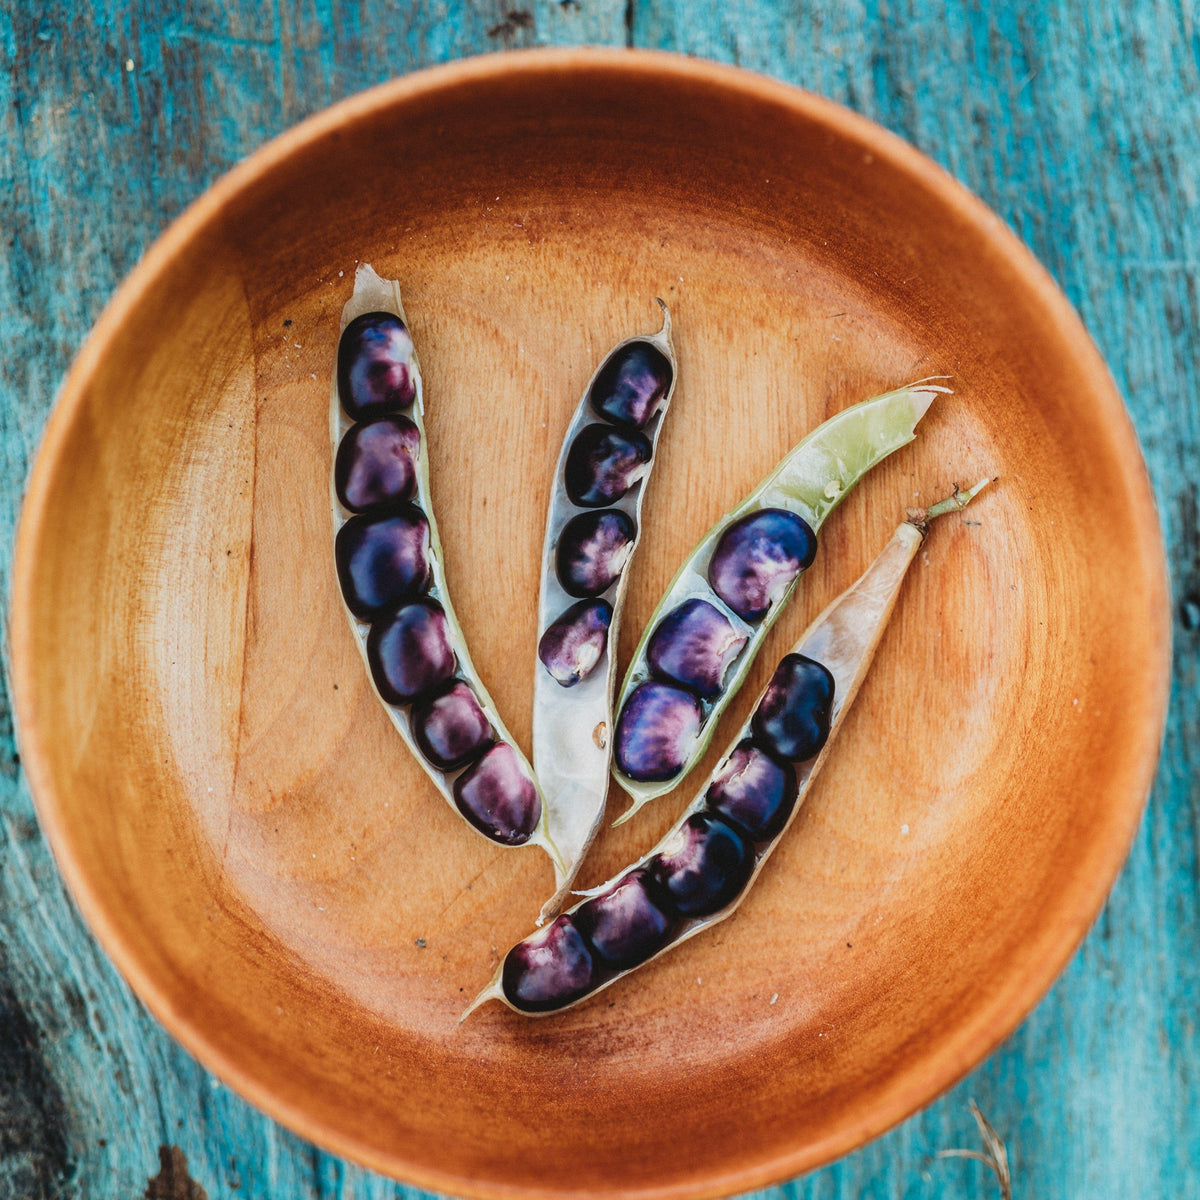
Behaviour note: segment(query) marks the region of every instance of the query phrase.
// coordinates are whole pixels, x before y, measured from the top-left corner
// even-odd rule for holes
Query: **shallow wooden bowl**
[[[310,120],[233,171],[170,229],[126,282],[79,356],[50,422],[20,526],[11,646],[25,765],[61,869],[98,937],[150,1008],[207,1066],[291,1128],[338,1152],[437,1191],[490,1197],[713,1196],[774,1182],[846,1152],[936,1096],[996,1045],[1043,994],[1094,918],[1128,850],[1156,764],[1167,690],[1168,628],[1163,550],[1136,438],[1103,363],[1062,295],[998,219],[914,150],[856,116],[797,90],[725,68],[663,56],[574,51],[485,58],[401,79]],[[532,1022],[493,1005],[458,1027],[457,1017],[553,888],[540,853],[498,849],[471,833],[435,794],[373,699],[338,597],[331,557],[327,404],[340,313],[360,259],[401,282],[425,373],[433,485],[453,593],[482,676],[528,751],[537,570],[550,471],[581,388],[611,343],[658,326],[657,295],[672,306],[682,378],[651,491],[621,646],[625,655],[687,548],[814,424],[853,401],[925,375],[954,377],[912,444],[871,475],[828,524],[819,558],[708,756],[709,767],[778,657],[822,606],[861,571],[911,504],[988,473],[1001,478],[970,512],[935,526],[820,784],[754,892],[734,918],[565,1016]],[[696,781],[601,839],[581,882],[597,883],[658,838]]]

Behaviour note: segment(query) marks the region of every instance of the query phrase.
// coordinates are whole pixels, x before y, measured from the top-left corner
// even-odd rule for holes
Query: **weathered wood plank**
[[[237,159],[305,114],[391,75],[480,50],[574,41],[662,46],[759,69],[845,102],[908,137],[979,193],[1022,235],[1075,301],[1128,398],[1160,502],[1177,600],[1175,694],[1158,785],[1132,857],[1100,922],[1055,989],[1013,1038],[958,1089],[888,1136],[828,1169],[764,1197],[905,1197],[992,1194],[978,1165],[932,1159],[938,1148],[978,1143],[965,1098],[973,1095],[1009,1142],[1018,1195],[1057,1198],[1200,1193],[1196,1004],[1200,989],[1195,746],[1199,745],[1200,562],[1197,244],[1200,228],[1200,45],[1192,0],[1175,7],[1069,0],[991,11],[971,3],[699,0],[631,4],[595,0],[356,7],[325,0],[67,5],[0,7],[0,421],[0,522],[13,529],[24,476],[59,378],[111,290],[172,216]],[[376,1198],[419,1195],[308,1147],[218,1085],[147,1016],[101,955],[68,901],[32,815],[4,704],[0,749],[0,1197],[139,1196],[160,1169],[158,1147],[177,1143],[208,1196]],[[9,540],[0,548],[0,579],[7,589]]]

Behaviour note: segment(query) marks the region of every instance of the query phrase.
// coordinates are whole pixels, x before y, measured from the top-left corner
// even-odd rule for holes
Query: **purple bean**
[[[541,813],[541,804],[537,789],[514,749],[506,743],[500,741],[489,749],[454,781],[453,794],[457,807],[468,821],[493,841],[514,846],[526,843],[537,826]]]
[[[736,613],[746,621],[757,621],[766,614],[772,603],[780,599],[798,575],[810,565],[815,555],[817,542],[811,527],[800,517],[784,509],[762,509],[740,518],[725,529],[710,560],[707,577],[716,594]]]
[[[746,739],[736,747],[719,770],[708,789],[705,800],[706,808],[729,820],[756,842],[766,841],[776,836],[782,829],[794,807],[798,791],[796,776],[791,764],[778,761]]]
[[[405,416],[397,415],[352,426],[342,439],[337,451],[334,473],[337,495],[344,507],[355,512],[407,501],[415,495],[417,484],[417,463],[420,451],[420,435],[416,425]]]
[[[755,742],[778,758],[794,762],[803,762],[818,754],[829,736],[834,695],[834,680],[830,672],[821,664],[800,654],[789,654],[782,659],[751,719],[751,728]]]
[[[586,994],[593,987],[596,972],[592,956],[585,941],[568,915],[563,916],[515,945],[505,957],[501,977],[501,987],[506,998],[516,1008],[525,1012],[550,1011],[564,1006]]]
[[[605,599],[581,600],[568,608],[546,629],[539,642],[537,655],[552,677],[563,687],[570,687],[588,677],[602,658],[605,650],[613,612],[612,607]]]
[[[359,619],[368,620],[425,590],[429,579],[429,524],[420,510],[412,506],[407,506],[398,513],[384,517],[356,516],[349,519],[338,532],[335,543],[335,558],[343,595],[350,610]]]
[[[595,424],[586,427],[577,434],[568,452],[564,470],[564,484],[571,502],[580,507],[603,507],[615,503],[645,474],[653,454],[650,441],[642,434],[632,431],[623,432],[604,425]]]
[[[673,375],[671,364],[664,354],[648,341],[634,341],[614,351],[600,370],[590,390],[590,404],[599,415],[614,424],[626,428],[641,429],[655,416],[670,387]]]
[[[699,701],[691,692],[673,685],[652,681],[640,683],[630,694],[618,717],[613,755],[619,768],[630,779],[645,782],[669,780],[680,772],[699,733],[702,717]]]
[[[741,652],[748,638],[737,632],[726,615],[704,600],[694,597],[681,604],[660,621],[647,643],[646,656],[652,674],[659,679],[677,683],[694,691],[704,699],[715,699],[723,689],[725,673]]]
[[[359,420],[406,408],[413,403],[416,393],[412,360],[413,342],[408,330],[397,316],[384,312],[363,314],[349,323],[342,334],[338,351],[338,390],[343,409],[352,419]]]
[[[559,535],[556,564],[559,581],[566,592],[576,598],[597,597],[607,590],[619,577],[631,552],[636,529],[633,519],[620,510],[581,513],[567,522]]]
[[[471,688],[461,680],[440,689],[413,707],[411,717],[413,735],[422,753],[429,762],[443,771],[451,771],[479,757],[493,742],[494,734],[489,721]]]
[[[660,853],[650,860],[646,867],[657,885],[666,890],[676,911],[682,916],[699,917],[715,912],[729,904],[747,884],[754,867],[754,858],[749,844],[732,826],[710,814],[699,812],[694,814],[672,835]]]
[[[649,875],[643,870],[636,870],[624,876],[609,890],[586,901],[572,915],[577,927],[593,948],[596,954],[608,967],[618,970],[628,969],[643,963],[664,946],[672,934],[675,922],[651,896]]]
[[[456,657],[450,645],[448,628],[443,610],[434,600],[421,600],[405,606],[389,617],[379,620],[371,627],[367,641],[368,658],[373,678],[382,697],[393,705],[409,704],[452,676],[456,668]]]

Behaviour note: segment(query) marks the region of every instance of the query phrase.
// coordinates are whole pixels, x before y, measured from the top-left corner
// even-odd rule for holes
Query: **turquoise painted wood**
[[[1200,706],[1200,395],[1200,29],[1196,1],[1063,0],[989,5],[963,0],[545,0],[347,4],[341,0],[1,1],[0,12],[0,584],[7,590],[11,540],[24,478],[59,380],[107,296],[167,222],[232,163],[303,116],[385,77],[478,51],[542,43],[632,44],[675,49],[764,71],[846,103],[908,138],[975,190],[1018,230],[1076,303],[1126,395],[1153,477],[1170,554],[1177,617],[1174,695],[1159,779],[1129,863],[1095,929],[1048,997],[1009,1041],[954,1091],[876,1143],[812,1176],[760,1194],[771,1199],[989,1197],[996,1185],[979,1164],[934,1158],[939,1149],[980,1144],[966,1102],[973,1096],[1008,1143],[1017,1197],[1049,1200],[1200,1196],[1200,1079],[1196,1024],[1200,993],[1200,875],[1198,869]],[[309,1147],[227,1091],[160,1030],[112,970],[70,904],[36,824],[17,756],[6,697],[0,700],[0,1200],[165,1196],[379,1200],[422,1195]]]

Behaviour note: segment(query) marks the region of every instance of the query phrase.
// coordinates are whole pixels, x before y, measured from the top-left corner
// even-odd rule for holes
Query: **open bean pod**
[[[709,529],[676,575],[648,623],[625,675],[617,706],[612,773],[634,802],[616,823],[624,822],[646,803],[674,788],[704,754],[722,711],[740,687],[762,643],[815,554],[821,524],[868,470],[914,438],[914,429],[937,394],[950,389],[926,380],[859,403],[828,419],[800,442],[743,502]]]
[[[563,439],[550,498],[541,574],[538,659],[534,677],[533,758],[548,806],[550,833],[567,866],[556,893],[542,910],[543,919],[557,912],[600,823],[608,790],[617,633],[627,585],[628,565],[640,538],[642,504],[660,435],[674,391],[677,372],[668,309],[662,300],[663,328],[654,336],[629,338],[615,346],[594,373]]]
[[[863,575],[823,611],[784,658],[709,782],[655,848],[545,927],[512,946],[488,984],[462,1017],[492,998],[525,1015],[546,1015],[568,1009],[733,913],[799,810],[864,679],[909,567],[933,517],[963,508],[989,482],[985,479],[969,491],[960,491],[931,510],[911,514]]]
[[[352,629],[374,687],[391,720],[448,803],[480,834],[500,846],[539,845],[548,853],[561,877],[562,860],[548,833],[548,813],[533,771],[504,725],[473,664],[447,590],[438,531],[430,503],[422,378],[396,283],[382,279],[365,263],[357,269],[353,295],[345,306],[331,401],[331,434],[334,446],[332,497],[336,568]]]

